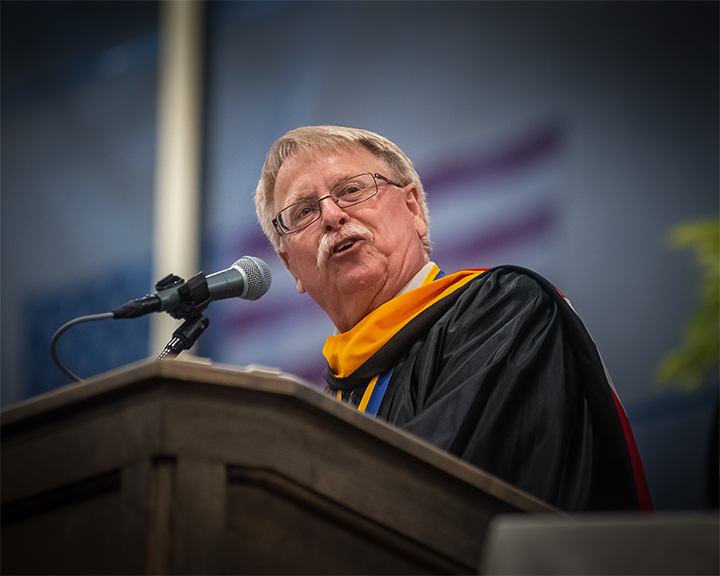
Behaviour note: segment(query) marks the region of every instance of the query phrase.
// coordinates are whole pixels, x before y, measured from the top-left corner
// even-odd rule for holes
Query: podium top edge
[[[144,381],[157,377],[204,384],[257,390],[293,396],[309,394],[314,395],[322,395],[318,387],[298,377],[273,368],[252,365],[245,367],[206,363],[176,359],[168,360],[159,360],[148,358],[115,369],[78,382],[71,383],[7,406],[0,411],[0,425],[7,426],[33,415],[51,411],[74,403],[117,390],[137,381]]]

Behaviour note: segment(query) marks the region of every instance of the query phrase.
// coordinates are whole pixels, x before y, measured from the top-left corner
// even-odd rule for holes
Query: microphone
[[[271,272],[267,263],[257,257],[245,256],[238,260],[228,269],[204,277],[201,273],[185,282],[176,276],[168,275],[156,284],[157,292],[128,302],[112,311],[113,319],[134,318],[159,311],[172,312],[186,305],[189,299],[194,300],[195,294],[191,294],[200,283],[206,282],[207,290],[202,289],[206,297],[200,304],[202,308],[211,301],[237,297],[248,300],[257,300],[267,292],[271,284]]]

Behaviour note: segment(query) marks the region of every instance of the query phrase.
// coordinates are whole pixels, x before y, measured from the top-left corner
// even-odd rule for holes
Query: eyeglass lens
[[[355,176],[340,183],[331,189],[330,195],[337,205],[344,208],[362,202],[376,194],[377,188],[375,180],[370,173]],[[324,197],[319,199],[308,199],[293,204],[280,211],[277,217],[282,226],[289,232],[296,231],[309,225],[319,218],[321,213],[321,207],[320,202]]]

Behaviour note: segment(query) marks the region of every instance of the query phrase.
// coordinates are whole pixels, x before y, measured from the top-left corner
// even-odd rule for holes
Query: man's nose
[[[347,213],[337,205],[331,195],[328,195],[317,199],[321,209],[321,225],[327,230],[331,230],[346,223],[347,217]],[[328,202],[323,202],[326,200],[331,200]]]

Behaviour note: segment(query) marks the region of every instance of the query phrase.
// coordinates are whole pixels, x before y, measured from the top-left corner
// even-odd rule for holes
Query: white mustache
[[[321,240],[316,255],[317,267],[320,268],[330,257],[337,242],[346,238],[361,238],[369,241],[373,241],[373,233],[363,225],[351,222],[343,225],[341,229],[335,232],[331,232],[324,235]]]

